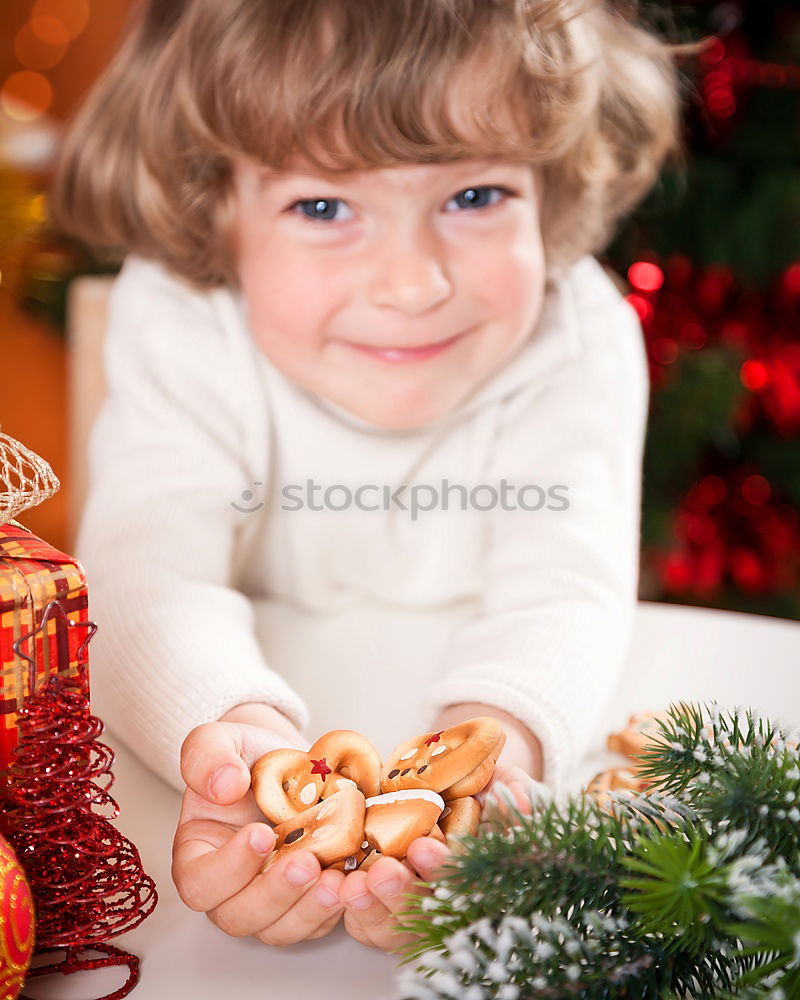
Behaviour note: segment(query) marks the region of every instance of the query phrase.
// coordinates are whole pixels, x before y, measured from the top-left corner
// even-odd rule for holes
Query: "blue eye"
[[[327,223],[339,221],[346,221],[353,216],[337,217],[337,207],[347,205],[341,198],[312,198],[299,200],[289,206],[288,211],[299,216],[305,221],[312,223]],[[448,203],[455,201],[462,207],[473,209],[479,209],[491,207],[504,197],[513,196],[514,192],[505,187],[494,185],[482,185],[464,189],[452,197]],[[489,200],[490,193],[498,193],[502,197]]]
[[[290,206],[290,211],[300,208],[301,217],[305,220],[311,222],[321,222],[338,221],[334,218],[336,211],[336,207],[345,203],[340,199],[334,198],[317,198],[300,200]],[[305,214],[304,209],[309,208],[310,214]]]
[[[483,196],[491,192],[498,192],[502,195],[507,196],[513,194],[510,190],[506,188],[494,185],[483,185],[465,189],[454,196],[452,200],[458,202],[462,207],[477,208],[484,208],[497,203],[497,201],[488,202]]]

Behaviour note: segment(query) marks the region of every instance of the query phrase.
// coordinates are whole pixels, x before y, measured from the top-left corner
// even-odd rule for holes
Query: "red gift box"
[[[88,600],[85,573],[79,562],[73,557],[54,548],[13,520],[0,525],[0,703],[0,776],[5,772],[17,740],[17,712],[30,692],[32,680],[37,689],[48,676],[58,673],[66,678],[74,678],[89,697],[89,679],[86,649],[81,649],[87,638],[88,630],[71,626],[88,622]],[[48,605],[55,600],[65,614],[49,614],[42,629],[43,614]]]

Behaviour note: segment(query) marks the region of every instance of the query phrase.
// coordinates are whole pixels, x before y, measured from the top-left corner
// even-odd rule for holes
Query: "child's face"
[[[242,159],[234,164],[236,218],[234,231],[239,274],[251,330],[262,351],[292,382],[373,424],[388,429],[413,429],[450,411],[507,361],[530,335],[539,316],[544,295],[545,265],[539,222],[539,185],[529,165],[469,160],[446,164],[417,164],[355,172],[335,179],[298,163],[290,174],[268,175],[265,169]]]

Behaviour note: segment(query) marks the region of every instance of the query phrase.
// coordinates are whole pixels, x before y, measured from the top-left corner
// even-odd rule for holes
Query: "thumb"
[[[202,797],[212,802],[227,805],[235,803],[245,795],[250,786],[250,771],[242,756],[242,734],[239,726],[232,723],[212,722],[200,725],[191,731],[185,739],[181,749],[181,774],[188,787]]]

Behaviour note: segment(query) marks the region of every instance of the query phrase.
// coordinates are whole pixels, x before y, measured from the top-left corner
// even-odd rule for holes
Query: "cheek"
[[[531,219],[525,218],[510,230],[498,231],[492,238],[483,242],[479,253],[472,261],[470,283],[487,305],[495,317],[515,325],[534,322],[540,309],[546,280],[544,255],[540,230]]]
[[[482,282],[490,299],[496,316],[506,318],[509,322],[529,324],[537,318],[543,300],[545,280],[545,266],[542,254],[536,245],[511,248],[504,255],[498,254],[489,261],[483,273]]]
[[[340,286],[335,277],[313,263],[307,255],[288,252],[284,249],[281,253],[263,252],[256,257],[241,262],[242,290],[246,300],[251,327],[261,343],[278,348],[282,343],[289,343],[293,346],[316,343],[325,332],[329,317],[336,307],[334,295]]]

